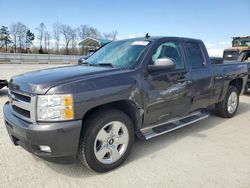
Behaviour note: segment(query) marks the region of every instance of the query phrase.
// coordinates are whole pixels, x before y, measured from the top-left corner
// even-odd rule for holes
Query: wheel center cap
[[[109,145],[112,145],[114,143],[114,139],[112,138],[111,137],[108,141]]]

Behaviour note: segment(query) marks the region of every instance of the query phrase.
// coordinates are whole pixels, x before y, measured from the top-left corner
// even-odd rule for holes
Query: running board
[[[205,111],[198,111],[192,113],[187,116],[177,119],[170,120],[170,121],[144,128],[140,130],[146,139],[147,140],[160,135],[167,133],[180,128],[188,125],[206,118],[209,116],[209,113]]]

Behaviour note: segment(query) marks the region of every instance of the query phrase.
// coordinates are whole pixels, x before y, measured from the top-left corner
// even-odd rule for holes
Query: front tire
[[[78,155],[78,159],[86,166],[90,169],[99,172],[106,172],[112,170],[121,165],[125,161],[129,154],[132,148],[134,140],[134,130],[132,122],[126,114],[121,111],[115,109],[106,110],[100,111],[91,115],[83,126],[86,126],[86,128],[83,132],[81,137]]]
[[[215,105],[215,111],[217,115],[226,118],[230,118],[234,116],[238,108],[239,102],[239,93],[238,89],[234,86],[232,86],[230,85],[227,92],[225,97],[223,101],[220,102]]]

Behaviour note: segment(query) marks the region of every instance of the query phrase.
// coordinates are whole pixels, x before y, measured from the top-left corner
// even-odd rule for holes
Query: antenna
[[[147,32],[145,38],[149,38],[150,36]]]

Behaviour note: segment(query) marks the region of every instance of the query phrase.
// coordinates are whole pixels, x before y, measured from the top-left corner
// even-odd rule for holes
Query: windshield
[[[123,40],[121,41],[115,41],[108,44],[97,51],[86,60],[89,65],[97,66],[108,65],[109,65],[116,68],[126,69],[130,69],[134,68],[137,64],[139,60],[140,57],[145,50],[146,47],[149,43],[149,41],[139,40],[138,41],[134,40]]]
[[[233,42],[233,47],[241,47],[239,46],[246,47],[250,47],[250,38],[236,38],[238,39],[234,39]]]

